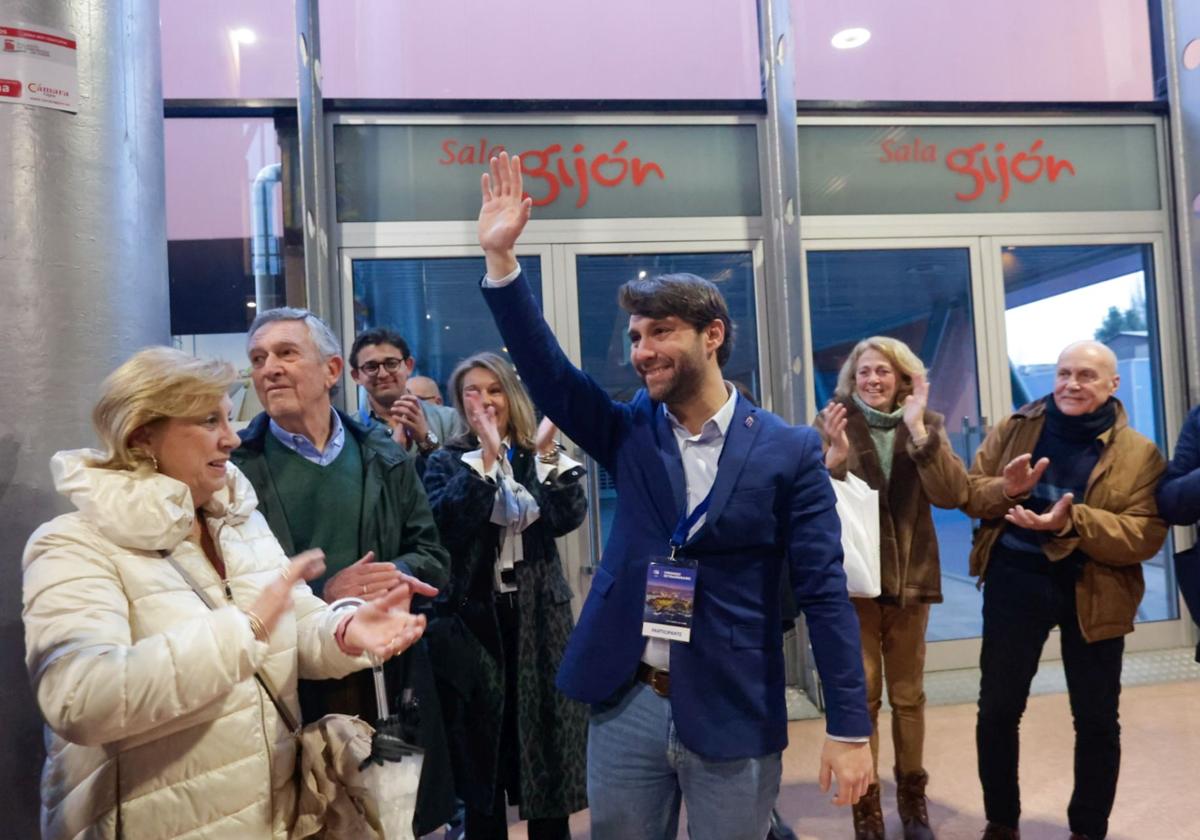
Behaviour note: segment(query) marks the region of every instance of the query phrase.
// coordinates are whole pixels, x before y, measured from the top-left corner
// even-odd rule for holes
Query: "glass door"
[[[1004,314],[993,322],[1001,332],[1008,372],[1006,379],[1008,410],[1052,393],[1057,355],[1069,342],[1098,339],[1113,350],[1117,358],[1120,381],[1117,393],[1131,426],[1167,451],[1167,392],[1172,383],[1179,388],[1175,366],[1164,366],[1162,346],[1174,320],[1164,316],[1156,267],[1162,243],[1153,237],[1133,242],[1117,237],[1036,237],[1017,239],[991,239],[986,242],[1002,281],[994,291],[995,304]],[[1132,649],[1185,643],[1174,576],[1172,539],[1157,556],[1142,566],[1147,588],[1135,620],[1139,627],[1127,642]]]
[[[944,416],[946,431],[957,454],[969,464],[987,426],[982,396],[989,392],[981,329],[978,241],[971,238],[934,240],[846,240],[804,243],[803,253],[810,324],[813,395],[810,403],[814,414],[833,397],[840,368],[859,339],[881,334],[903,340],[927,366],[930,385],[930,408]],[[982,633],[981,596],[968,572],[973,522],[959,511],[934,508],[933,514],[940,550],[944,602],[931,612],[928,634],[929,642],[970,639]]]

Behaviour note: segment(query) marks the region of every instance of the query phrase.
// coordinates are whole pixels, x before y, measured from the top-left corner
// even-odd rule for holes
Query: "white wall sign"
[[[78,82],[76,41],[72,34],[37,26],[20,24],[6,25],[0,24],[0,103],[24,104],[72,112],[77,111]]]

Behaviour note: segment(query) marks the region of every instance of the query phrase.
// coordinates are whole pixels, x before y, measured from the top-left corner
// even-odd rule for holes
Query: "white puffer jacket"
[[[43,525],[30,537],[23,559],[23,609],[28,667],[40,709],[48,725],[42,788],[42,835],[45,840],[65,838],[222,838],[286,838],[295,812],[295,743],[254,676],[256,668],[266,673],[298,718],[297,678],[338,678],[368,665],[365,659],[343,655],[333,638],[338,618],[302,583],[293,592],[295,607],[272,632],[269,645],[256,641],[244,612],[288,561],[256,507],[256,497],[247,479],[230,463],[227,486],[205,506],[209,528],[226,566],[228,591],[198,546],[186,540],[195,519],[189,490],[182,483],[156,473],[91,468],[96,452],[59,452],[50,462],[57,489],[78,508]],[[222,608],[210,611],[159,551],[168,551]]]

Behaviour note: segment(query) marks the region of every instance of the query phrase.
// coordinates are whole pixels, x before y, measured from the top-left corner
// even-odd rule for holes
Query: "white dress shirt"
[[[727,400],[717,412],[703,424],[699,433],[694,435],[664,406],[664,410],[679,448],[685,475],[687,497],[686,506],[688,515],[709,495],[717,474],[718,464],[737,403],[737,390],[726,381]],[[641,660],[655,669],[669,670],[671,641],[663,639],[648,639]],[[706,515],[702,515],[689,531],[688,538],[695,534],[705,521]]]

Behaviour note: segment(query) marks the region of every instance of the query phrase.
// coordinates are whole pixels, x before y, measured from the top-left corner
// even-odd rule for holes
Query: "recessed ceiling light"
[[[252,29],[242,27],[230,30],[230,36],[231,40],[238,44],[249,45],[256,43],[257,39],[257,35]]]
[[[869,29],[858,27],[853,28],[848,28],[838,32],[832,37],[831,43],[835,48],[842,49],[852,49],[863,45],[870,39],[871,35]]]

